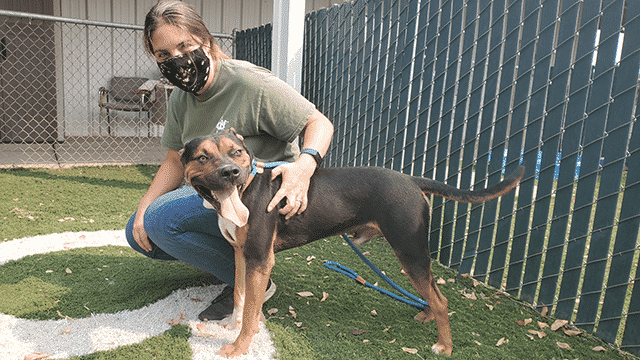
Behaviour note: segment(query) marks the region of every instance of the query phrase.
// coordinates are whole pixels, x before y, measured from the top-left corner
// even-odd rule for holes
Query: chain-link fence
[[[166,112],[166,100],[172,88],[162,82],[154,59],[145,52],[142,39],[143,28],[139,26],[86,21],[0,10],[0,166],[61,165],[107,163],[159,163],[166,154],[159,142]],[[218,43],[227,54],[233,55],[233,35],[214,34]]]

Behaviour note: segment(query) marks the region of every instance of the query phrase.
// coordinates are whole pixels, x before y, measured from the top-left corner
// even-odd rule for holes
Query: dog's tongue
[[[241,202],[237,188],[234,188],[233,190],[224,195],[217,197],[220,202],[220,215],[224,218],[230,221],[236,225],[236,226],[241,227],[247,224],[249,215],[249,211],[245,205]]]

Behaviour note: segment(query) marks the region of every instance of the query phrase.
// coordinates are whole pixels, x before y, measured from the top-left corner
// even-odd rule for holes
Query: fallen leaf
[[[467,298],[471,300],[477,300],[477,298],[475,294],[476,293],[469,293],[471,294],[464,293],[463,295]]]
[[[517,321],[517,324],[521,326],[524,326],[530,324],[533,320],[531,318],[527,318],[529,319],[521,320]]]
[[[543,338],[547,336],[546,332],[533,330],[528,330],[529,333],[533,334],[538,336],[538,338]]]
[[[459,275],[463,278],[468,278],[469,276],[469,274],[467,273]]]
[[[473,341],[479,346],[483,345],[479,342],[480,341],[475,340]]]
[[[295,322],[295,324],[298,328],[302,327],[302,322]]]
[[[179,324],[180,320],[177,318],[169,320],[166,322],[170,325],[175,325]]]
[[[268,311],[267,313],[271,316],[275,315],[279,310],[277,308],[273,308],[269,310]]]
[[[390,341],[389,344],[392,344],[396,342],[397,340],[398,339],[394,339]]]
[[[604,347],[600,346],[597,346],[592,349],[592,350],[598,352],[606,352],[606,349]]]
[[[391,326],[387,327],[387,328],[382,331],[384,332],[388,332],[391,328]]]
[[[368,343],[371,341],[366,339],[365,339],[364,338],[363,343]]]
[[[554,331],[555,331],[561,328],[567,324],[568,322],[567,320],[563,320],[557,319],[551,326],[551,330]]]
[[[532,335],[526,334],[525,334],[531,341],[535,340],[535,339]]]
[[[402,350],[405,352],[412,354],[417,354],[418,352],[418,350],[416,349],[403,347]]]
[[[560,342],[556,342],[557,346],[562,349],[571,349],[571,348],[568,344]]]
[[[437,284],[442,285],[446,284],[446,280],[445,280],[442,278],[438,278],[438,280],[436,282]]]
[[[207,324],[199,323],[196,326],[196,327],[200,332],[204,332],[205,331],[207,326],[205,325]]]
[[[72,274],[72,271],[68,268],[66,268],[65,272],[68,274]]]
[[[321,300],[319,301],[323,302],[328,298],[329,294],[325,292],[323,292],[323,296]]]
[[[578,335],[582,333],[582,331],[577,330],[573,330],[563,329],[563,331],[566,335],[570,336],[574,336]]]
[[[296,312],[295,312],[293,307],[289,306],[289,312],[295,320],[296,317],[297,319],[297,315]]]
[[[301,292],[297,293],[299,296],[304,297],[312,297],[315,295],[311,292],[305,291],[306,292]]]
[[[360,330],[354,330],[356,329],[349,331],[350,334],[354,336],[358,336],[362,335],[368,331]]]
[[[53,270],[46,270],[45,273],[53,273]]]
[[[63,334],[69,334],[71,332],[71,328],[70,326],[65,329],[60,332]]]
[[[539,322],[538,320],[538,326],[542,329],[544,329],[548,327],[548,324],[543,322]]]
[[[45,359],[50,357],[51,355],[43,353],[33,353],[26,356],[25,355],[25,360],[32,360]]]
[[[452,278],[447,280],[449,283],[454,283],[455,281],[456,280]]]
[[[546,306],[544,306],[541,311],[541,316],[546,317],[548,313],[548,307]]]
[[[379,315],[378,314],[376,310],[372,310],[371,313],[371,315],[375,317],[375,316]]]
[[[202,300],[200,299],[194,298],[190,298],[190,300],[197,303],[202,302]]]
[[[480,282],[478,280],[474,279],[472,279],[473,283],[473,286],[476,287],[480,285]]]
[[[316,259],[316,257],[312,255],[313,256],[308,256],[306,259],[307,262],[311,262],[312,260]]]
[[[494,308],[494,306],[489,304],[486,304],[485,302],[485,306],[486,306],[491,310],[495,309]]]
[[[508,343],[508,339],[502,338],[496,343],[497,348],[498,347],[504,344]]]

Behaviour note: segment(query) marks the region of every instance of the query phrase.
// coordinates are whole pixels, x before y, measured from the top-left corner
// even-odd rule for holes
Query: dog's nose
[[[240,169],[238,166],[234,165],[224,165],[220,170],[220,176],[224,179],[229,180],[233,180],[237,179],[240,174]]]

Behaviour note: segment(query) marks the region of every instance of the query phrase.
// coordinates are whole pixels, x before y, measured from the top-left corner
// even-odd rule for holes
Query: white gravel
[[[140,309],[123,311],[113,314],[93,314],[90,318],[74,319],[69,318],[44,321],[20,319],[10,315],[0,314],[0,359],[21,360],[31,353],[42,353],[51,355],[49,359],[63,359],[73,356],[90,354],[97,351],[114,349],[121,346],[140,342],[147,338],[160,335],[171,327],[168,322],[176,320],[191,327],[193,336],[189,340],[194,360],[217,359],[225,359],[217,355],[217,351],[223,346],[234,341],[240,329],[228,330],[213,322],[204,323],[196,319],[198,315],[222,289],[222,285],[176,290],[166,298]],[[68,250],[74,248],[103,246],[107,245],[128,246],[125,237],[124,230],[53,234],[21,239],[0,243],[0,265],[34,254]],[[248,354],[237,359],[274,359],[276,352],[270,334],[262,323],[261,330],[254,338]],[[191,299],[200,299],[200,303]]]

